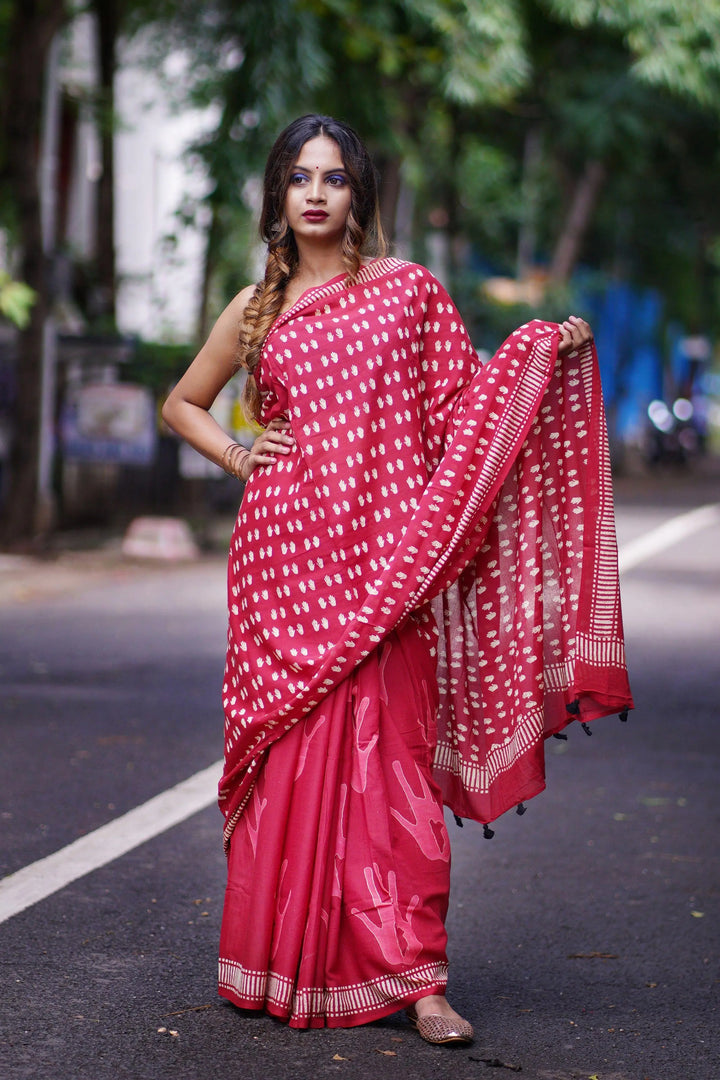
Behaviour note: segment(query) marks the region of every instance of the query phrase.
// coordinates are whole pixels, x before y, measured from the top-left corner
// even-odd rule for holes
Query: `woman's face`
[[[351,186],[337,143],[326,136],[317,136],[304,144],[292,169],[284,206],[286,218],[298,241],[341,241],[351,203]]]

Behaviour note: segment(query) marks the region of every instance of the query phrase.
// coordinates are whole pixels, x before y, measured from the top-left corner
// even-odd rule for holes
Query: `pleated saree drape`
[[[441,803],[460,815],[487,822],[544,787],[543,739],[575,718],[584,721],[632,706],[625,666],[605,425],[593,347],[557,360],[558,327],[536,322],[516,330],[488,365],[481,367],[452,301],[427,269],[387,258],[366,266],[351,287],[341,277],[307,293],[274,324],[264,348],[259,379],[266,423],[280,414],[292,421],[294,452],[250,478],[232,539],[228,577],[230,616],[225,684],[226,764],[219,792],[229,856],[229,881],[221,949],[221,992],[240,1005],[265,1008],[299,1026],[354,1024],[382,1015],[446,984],[444,921],[450,860]]]

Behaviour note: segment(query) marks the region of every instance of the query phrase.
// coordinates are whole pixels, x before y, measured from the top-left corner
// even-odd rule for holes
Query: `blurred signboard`
[[[148,388],[133,384],[98,383],[75,387],[69,392],[61,413],[60,432],[62,451],[66,460],[134,465],[150,465],[154,461],[157,437],[155,407],[152,394]]]

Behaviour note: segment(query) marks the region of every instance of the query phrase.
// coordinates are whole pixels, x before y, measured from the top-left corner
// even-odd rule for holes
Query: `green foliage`
[[[25,328],[30,320],[31,310],[36,299],[36,294],[33,289],[21,282],[13,281],[8,273],[0,271],[0,313],[21,329]]]
[[[440,87],[447,100],[463,106],[508,103],[522,88],[530,75],[524,28],[519,4],[514,0],[423,0],[407,3],[425,20],[429,29],[438,42],[441,64]],[[439,73],[430,71],[428,76],[437,83]]]
[[[523,24],[517,0],[337,0],[300,0],[300,7],[316,16],[321,25],[322,39],[332,65],[332,75],[323,85],[339,96],[350,115],[355,111],[343,83],[355,67],[366,76],[363,94],[376,101],[379,96],[382,115],[410,121],[408,112],[438,100],[469,108],[510,102],[529,76]]]
[[[214,107],[219,118],[212,132],[192,149],[212,177],[211,294],[215,310],[252,275],[254,207],[251,192],[276,132],[302,111],[325,111],[349,121],[363,134],[388,174],[400,163],[400,184],[412,193],[414,248],[422,255],[423,235],[443,221],[454,253],[469,242],[498,273],[514,274],[522,236],[536,265],[548,265],[566,227],[576,187],[589,162],[602,162],[605,180],[582,225],[578,253],[598,271],[622,274],[663,288],[681,318],[707,320],[716,316],[703,297],[713,296],[717,269],[708,254],[720,233],[719,206],[714,190],[720,107],[720,0],[479,0],[242,0],[213,0],[201,5],[192,0],[132,0],[130,25],[154,19],[159,29],[156,64],[175,46],[191,55],[186,78],[174,88],[179,102]],[[465,274],[462,254],[455,257],[453,289],[459,288],[491,324],[499,320]]]
[[[475,221],[486,238],[487,245],[498,245],[498,251],[507,251],[510,236],[517,228],[522,210],[519,186],[519,171],[517,159],[505,150],[475,138],[468,138],[462,150],[458,165],[459,180],[458,187],[460,204],[466,214],[468,223]]]
[[[208,262],[220,279],[239,278],[246,284],[252,250],[249,244],[238,259],[234,227],[256,211],[250,196],[252,183],[262,171],[269,147],[278,131],[298,113],[312,109],[312,97],[326,76],[327,56],[319,41],[321,27],[298,0],[246,0],[241,5],[232,0],[215,0],[208,4],[162,0],[150,40],[148,61],[161,76],[169,49],[177,48],[189,57],[185,79],[166,76],[166,90],[179,106],[213,110],[218,118],[215,126],[189,148],[188,153],[209,175],[213,186],[206,199],[214,224],[209,235]],[[233,288],[222,300],[226,302],[237,289]]]
[[[633,73],[650,84],[664,87],[699,104],[716,109],[720,108],[720,0],[548,0],[548,9],[578,28],[603,27],[622,35],[634,59]]]

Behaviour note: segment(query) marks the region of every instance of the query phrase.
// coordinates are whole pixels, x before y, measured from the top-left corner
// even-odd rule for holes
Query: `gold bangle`
[[[237,465],[237,476],[241,481],[246,482],[249,478],[252,468],[246,477],[243,474],[243,465],[250,459],[251,453],[247,448],[245,448],[245,453]]]
[[[251,455],[249,450],[237,443],[231,443],[226,448],[222,455],[220,463],[226,473],[245,482],[247,478],[242,475],[242,468],[244,463]]]
[[[220,460],[220,464],[224,471],[230,475],[234,475],[230,462],[235,450],[239,449],[239,444],[235,443],[230,443],[224,450]]]

